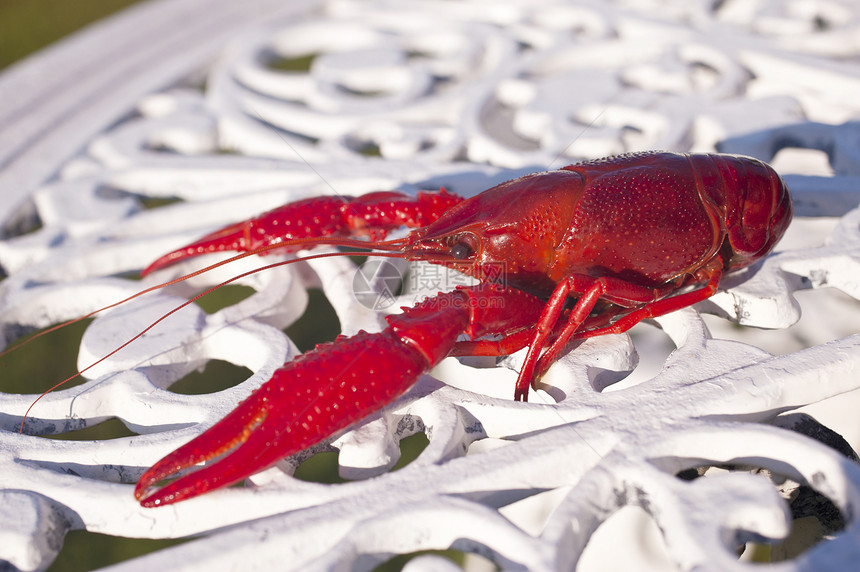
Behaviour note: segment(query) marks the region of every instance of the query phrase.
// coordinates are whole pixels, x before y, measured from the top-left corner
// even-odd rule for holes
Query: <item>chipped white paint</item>
[[[848,527],[833,539],[774,569],[843,570],[860,558],[860,468],[823,445],[773,424],[775,415],[860,388],[860,337],[856,336],[860,281],[860,135],[858,10],[852,2],[722,2],[634,2],[354,2],[180,2],[147,4],[0,75],[3,102],[38,101],[31,109],[9,104],[0,113],[0,184],[6,240],[0,241],[0,332],[7,344],[23,330],[71,319],[212,260],[208,258],[180,265],[139,283],[115,278],[214,228],[305,195],[445,187],[469,195],[520,174],[606,154],[646,149],[738,152],[769,160],[784,146],[826,151],[832,177],[800,164],[786,167],[799,216],[782,247],[757,268],[725,279],[720,293],[696,309],[718,315],[708,328],[697,310],[687,308],[637,328],[639,334],[588,339],[555,364],[527,405],[510,401],[520,354],[494,364],[447,359],[399,401],[333,441],[350,484],[326,485],[295,481],[289,460],[252,478],[249,484],[157,510],[142,509],[132,500],[131,485],[148,465],[214,423],[296,352],[281,330],[302,314],[308,286],[322,285],[347,333],[380,328],[380,317],[354,300],[350,262],[330,259],[243,278],[257,294],[212,316],[188,307],[143,339],[90,371],[85,385],[48,394],[29,414],[26,433],[65,432],[117,416],[140,436],[101,442],[54,441],[16,432],[33,395],[0,394],[0,558],[25,571],[49,566],[67,529],[128,537],[208,536],[117,568],[216,568],[369,569],[387,555],[449,547],[489,557],[504,569],[567,570],[600,557],[580,558],[595,530],[620,509],[640,506],[660,526],[669,561],[684,569],[747,569],[733,555],[738,542],[787,534],[785,506],[763,477],[739,473],[684,482],[673,476],[682,468],[737,461],[768,469],[812,485],[841,509]],[[247,260],[180,288],[132,302],[94,321],[82,341],[80,365],[86,365],[199,288],[254,266]],[[236,387],[205,396],[177,395],[166,388],[211,358],[243,365],[254,373]],[[801,315],[796,293],[803,290],[807,324],[800,333],[743,329],[749,343],[719,339],[731,320],[750,326],[788,329]],[[425,431],[431,443],[417,461],[392,474],[399,438]],[[143,210],[131,195],[185,199],[167,208]],[[309,69],[284,72],[271,65],[315,55]],[[797,344],[775,356],[759,348],[785,336]],[[43,224],[35,233],[13,236],[34,212]],[[426,556],[412,569],[435,569],[440,561]],[[207,79],[204,93],[186,86]],[[847,295],[834,302],[828,288]]]

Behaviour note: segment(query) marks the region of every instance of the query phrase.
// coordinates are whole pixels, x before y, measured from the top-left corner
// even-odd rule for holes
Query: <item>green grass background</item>
[[[0,70],[36,51],[76,31],[97,20],[138,2],[140,0],[0,0]]]

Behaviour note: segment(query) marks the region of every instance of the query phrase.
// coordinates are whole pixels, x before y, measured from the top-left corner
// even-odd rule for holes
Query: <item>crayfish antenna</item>
[[[299,262],[321,258],[351,255],[346,252],[328,252],[305,256],[277,262],[244,272],[209,288],[177,306],[154,321],[148,326],[107,354],[41,393],[29,406],[22,417],[18,432],[23,433],[26,420],[34,406],[46,395],[106,360],[140,338],[168,317],[212,292],[231,283],[253,274],[277,267]],[[240,259],[274,249],[281,245],[272,244],[247,252],[241,253],[228,259],[214,263],[206,267],[165,282],[149,287],[119,301],[93,311],[83,316],[58,324],[0,352],[0,358],[12,351],[16,350],[43,336],[67,326],[92,317],[99,313],[121,305],[143,295],[189,279]],[[368,242],[344,239],[338,241],[321,239],[308,241],[291,241],[305,245],[309,242],[316,244],[330,245],[334,242],[352,247],[367,247]],[[373,248],[378,247],[396,249],[401,241],[389,241],[370,244]],[[397,252],[371,253],[376,256],[402,258],[401,254]]]
[[[23,434],[26,420],[34,406],[46,395],[106,360],[140,338],[157,325],[175,313],[210,293],[232,282],[249,275],[275,267],[298,261],[300,259],[293,259],[272,264],[237,275],[202,292],[177,306],[157,319],[148,326],[104,356],[44,391],[32,402],[25,412],[20,423],[19,432]],[[22,347],[38,338],[69,325],[94,316],[99,313],[118,306],[143,295],[186,280],[220,266],[256,253],[244,253],[227,260],[216,263],[199,270],[142,290],[124,299],[93,311],[83,316],[54,326],[41,332],[21,343],[13,346],[0,353],[1,357],[12,351]],[[313,255],[302,259],[339,255],[343,253],[324,253],[317,255]]]
[[[0,352],[0,358],[42,337],[65,327],[93,317],[102,312],[119,306],[146,294],[156,291],[187,280],[238,260],[275,248],[274,245],[249,252],[241,253],[228,259],[217,262],[203,268],[164,282],[146,288],[118,301],[102,307],[81,316],[50,327],[34,335],[22,342],[14,344]],[[198,296],[204,296],[222,285],[217,285]],[[80,371],[75,375],[61,383],[68,381],[84,371]],[[298,260],[283,261],[284,265]],[[148,271],[142,271],[141,276],[145,275]],[[269,265],[266,269],[273,267]],[[227,280],[224,284],[231,282]]]

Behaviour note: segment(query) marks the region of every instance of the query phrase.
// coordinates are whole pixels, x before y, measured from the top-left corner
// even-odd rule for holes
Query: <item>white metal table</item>
[[[770,479],[741,470],[687,481],[676,475],[709,466],[753,467],[808,485],[841,512],[845,528],[794,559],[771,565],[778,570],[844,570],[860,557],[860,466],[841,453],[801,432],[818,424],[792,410],[836,396],[845,413],[814,412],[857,448],[860,438],[856,417],[860,367],[860,141],[860,10],[852,2],[723,2],[434,2],[160,0],[137,6],[0,74],[0,215],[5,237],[0,243],[0,331],[8,344],[23,332],[71,319],[213,259],[186,263],[138,283],[123,279],[160,255],[215,228],[293,199],[319,194],[440,187],[470,195],[521,174],[610,154],[646,149],[743,153],[774,163],[794,194],[797,219],[777,251],[754,270],[726,278],[714,299],[637,327],[633,334],[588,339],[553,366],[528,404],[510,400],[521,354],[493,364],[449,358],[394,405],[315,451],[335,447],[347,483],[330,485],[295,480],[290,459],[252,478],[247,487],[227,489],[169,507],[142,510],[132,498],[131,487],[145,468],[219,419],[298,350],[281,330],[302,315],[308,288],[322,287],[347,334],[380,328],[380,316],[355,299],[351,262],[331,258],[247,278],[255,295],[212,314],[186,307],[166,325],[88,372],[85,385],[55,391],[38,402],[19,435],[19,423],[35,396],[0,393],[0,559],[16,570],[47,568],[71,528],[139,538],[201,537],[115,568],[369,570],[392,555],[449,547],[486,558],[504,570],[594,570],[617,561],[619,542],[636,555],[638,539],[612,528],[622,514],[638,513],[663,540],[663,554],[639,566],[704,570],[746,570],[734,551],[746,541],[785,537],[789,530],[788,509]],[[199,289],[254,266],[246,261],[130,304],[93,321],[82,340],[80,365],[88,364]],[[203,396],[172,393],[170,384],[213,358],[244,366],[253,373],[236,387]],[[137,436],[95,442],[47,440],[35,434],[67,432],[117,417]],[[401,438],[424,432],[430,443],[415,462],[390,473]],[[447,560],[428,555],[410,563],[410,570],[455,569]],[[159,209],[143,209],[141,198],[180,198],[181,202]]]

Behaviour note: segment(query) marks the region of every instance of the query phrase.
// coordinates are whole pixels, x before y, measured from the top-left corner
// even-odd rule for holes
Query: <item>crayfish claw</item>
[[[247,241],[245,228],[248,223],[236,223],[220,230],[209,234],[192,243],[163,255],[141,271],[142,278],[153,272],[190,258],[209,253],[228,251],[244,252],[248,249],[246,245]]]
[[[404,345],[403,341],[389,331],[378,334],[362,332],[351,338],[319,346],[315,351],[301,356],[279,368],[269,380],[225,418],[193,440],[158,462],[142,476],[135,490],[135,496],[144,507],[162,506],[199,495],[216,488],[228,486],[310,446],[365,417],[381,403],[389,402],[404,392],[428,366],[422,354]],[[198,469],[160,487],[158,483],[189,467],[220,456],[215,463]],[[379,372],[386,376],[401,375],[395,382],[375,385],[373,377]],[[371,379],[363,379],[370,372]],[[452,335],[451,344],[457,339]]]
[[[205,466],[164,485],[159,487],[157,483],[177,473],[180,469],[173,471],[169,464],[165,466],[167,474],[158,474],[159,463],[146,473],[136,487],[135,496],[143,507],[157,507],[197,496],[211,490],[234,483],[247,476],[247,466],[268,466],[280,458],[279,453],[266,448],[266,437],[261,434],[253,434],[236,448],[213,464]]]
[[[146,507],[163,506],[235,483],[333,435],[395,400],[410,388],[419,377],[449,354],[462,332],[477,338],[491,332],[495,324],[509,320],[514,312],[522,323],[533,323],[544,304],[540,299],[517,290],[500,288],[487,284],[440,294],[398,314],[386,317],[389,327],[378,333],[359,332],[354,336],[319,345],[314,351],[301,355],[275,371],[272,378],[222,420],[196,438],[158,462],[143,475],[135,490],[135,497]],[[217,457],[216,461],[160,486],[161,481],[175,477],[182,470]]]
[[[142,475],[134,491],[135,498],[145,507],[159,506],[199,495],[218,487],[240,479],[245,475],[233,476],[229,468],[242,467],[242,462],[259,448],[260,434],[254,432],[264,423],[269,410],[253,395],[222,420],[190,442],[174,451],[156,463]],[[169,483],[159,487],[158,483],[174,477],[184,469],[220,457],[217,462],[184,475]]]

